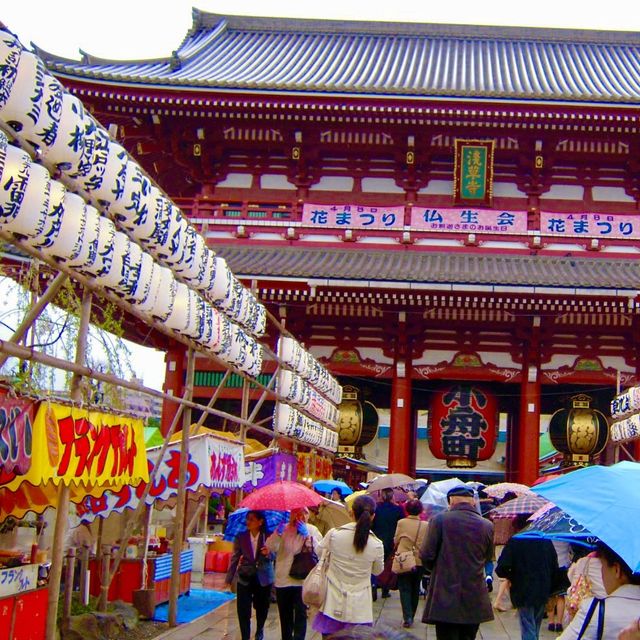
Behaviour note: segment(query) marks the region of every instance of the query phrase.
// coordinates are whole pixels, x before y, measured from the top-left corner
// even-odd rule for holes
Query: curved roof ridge
[[[467,39],[512,39],[533,41],[625,44],[640,45],[640,32],[630,31],[614,31],[582,29],[486,25],[477,25],[434,23],[415,23],[380,21],[366,21],[346,20],[225,15],[194,10],[194,28],[213,28],[223,19],[230,30],[253,31],[298,31],[310,33],[331,33],[409,36],[458,38]]]

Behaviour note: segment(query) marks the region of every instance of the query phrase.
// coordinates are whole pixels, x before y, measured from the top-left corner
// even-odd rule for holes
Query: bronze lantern
[[[565,456],[561,466],[587,466],[592,463],[592,458],[603,450],[608,442],[609,434],[608,422],[604,414],[590,406],[592,398],[584,394],[580,394],[571,398],[569,407],[557,411],[552,415],[549,427],[549,436],[554,447]]]
[[[342,401],[339,407],[340,417],[338,426],[339,438],[338,456],[364,459],[362,448],[373,440],[377,432],[379,419],[377,410],[371,402],[366,401],[362,404],[359,400],[360,389],[349,385],[344,385]]]

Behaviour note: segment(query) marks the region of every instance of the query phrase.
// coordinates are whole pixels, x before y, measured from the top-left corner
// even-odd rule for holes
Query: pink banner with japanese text
[[[187,468],[186,487],[188,491],[194,492],[200,489],[219,490],[240,488],[245,482],[245,468],[243,446],[241,444],[207,435],[201,435],[190,438]],[[135,509],[147,484],[143,482],[136,487],[126,486],[118,491],[109,491],[100,497],[89,496],[75,507],[77,516],[91,521],[96,517],[105,517],[114,512],[121,512],[125,509]],[[146,504],[151,505],[158,501],[168,501],[177,496],[181,455],[180,443],[176,442],[168,447],[162,460],[159,472],[146,500]],[[158,459],[161,447],[157,447],[147,450],[149,474],[150,476]]]
[[[318,228],[364,229],[402,229],[404,224],[404,206],[380,207],[353,205],[329,205],[305,204],[303,208],[302,221],[303,226]]]
[[[541,212],[540,235],[549,235],[569,237],[586,237],[628,239],[637,239],[640,233],[640,215],[623,215],[596,213],[559,213]]]
[[[472,233],[527,234],[527,214],[523,211],[507,211],[496,209],[454,208],[433,208],[411,207],[411,229],[422,231]]]

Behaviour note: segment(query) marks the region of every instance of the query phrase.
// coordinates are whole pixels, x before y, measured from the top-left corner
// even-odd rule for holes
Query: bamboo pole
[[[191,408],[186,408],[183,413],[183,421],[180,458],[179,479],[172,552],[172,566],[169,596],[168,622],[170,627],[175,627],[177,623],[177,604],[180,588],[180,563],[184,540],[184,526],[186,502],[186,480],[189,451],[189,442],[191,419]],[[192,348],[188,351],[186,389],[190,400],[193,392],[195,368],[195,354]]]
[[[164,456],[169,444],[169,440],[175,429],[181,417],[184,405],[181,405],[176,413],[167,433],[154,468],[151,473],[149,481],[146,485],[132,516],[128,522],[124,534],[128,538],[133,528],[145,506],[147,497],[151,488],[154,484],[160,468],[160,464]],[[125,544],[120,546],[114,560],[113,566],[108,573],[108,580],[106,583],[106,588],[101,588],[98,606],[98,611],[105,611],[108,600],[108,591],[110,584],[117,572],[126,550]],[[189,391],[185,390],[185,397]]]
[[[65,581],[63,603],[62,618],[63,626],[67,625],[71,612],[73,592],[76,557],[76,552],[75,548],[70,548],[67,553],[66,560]]]
[[[67,531],[70,503],[70,486],[63,482],[60,485],[57,508],[48,589],[48,604],[46,633],[45,640],[54,640],[55,636],[59,595],[63,564],[63,551]],[[80,367],[85,359],[89,325],[91,313],[92,292],[84,289],[83,293],[80,322],[76,348],[75,364]],[[73,402],[80,402],[82,398],[82,373],[75,371],[71,381],[70,397]]]
[[[151,525],[153,514],[153,505],[148,505],[144,525],[144,542],[142,564],[142,582],[141,589],[148,589],[148,570],[147,566],[148,558],[148,550]]]
[[[201,498],[194,513],[185,528],[184,539],[190,537],[201,516],[205,506],[206,502]]]
[[[68,278],[67,273],[59,272],[43,294],[37,298],[10,339],[9,342],[18,344],[38,318],[46,306],[54,299],[61,287]],[[5,355],[0,355],[0,369],[5,363],[9,356]]]

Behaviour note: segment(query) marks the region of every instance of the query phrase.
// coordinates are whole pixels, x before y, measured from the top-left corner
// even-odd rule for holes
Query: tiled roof
[[[466,96],[493,98],[597,101],[604,102],[637,102],[640,97],[640,33],[499,27],[492,27],[238,17],[209,14],[194,10],[193,26],[176,52],[164,59],[126,62],[100,59],[84,54],[80,63],[37,50],[52,70],[64,75],[116,82],[213,89],[324,92],[351,94],[383,94],[427,97]]]
[[[285,248],[223,245],[214,248],[216,252],[227,260],[232,271],[242,277],[275,277],[375,281],[433,284],[452,284],[517,286],[567,288],[618,289],[631,290],[640,289],[640,261],[592,258],[486,255],[467,253],[440,253],[421,251],[330,250],[318,248]]]

